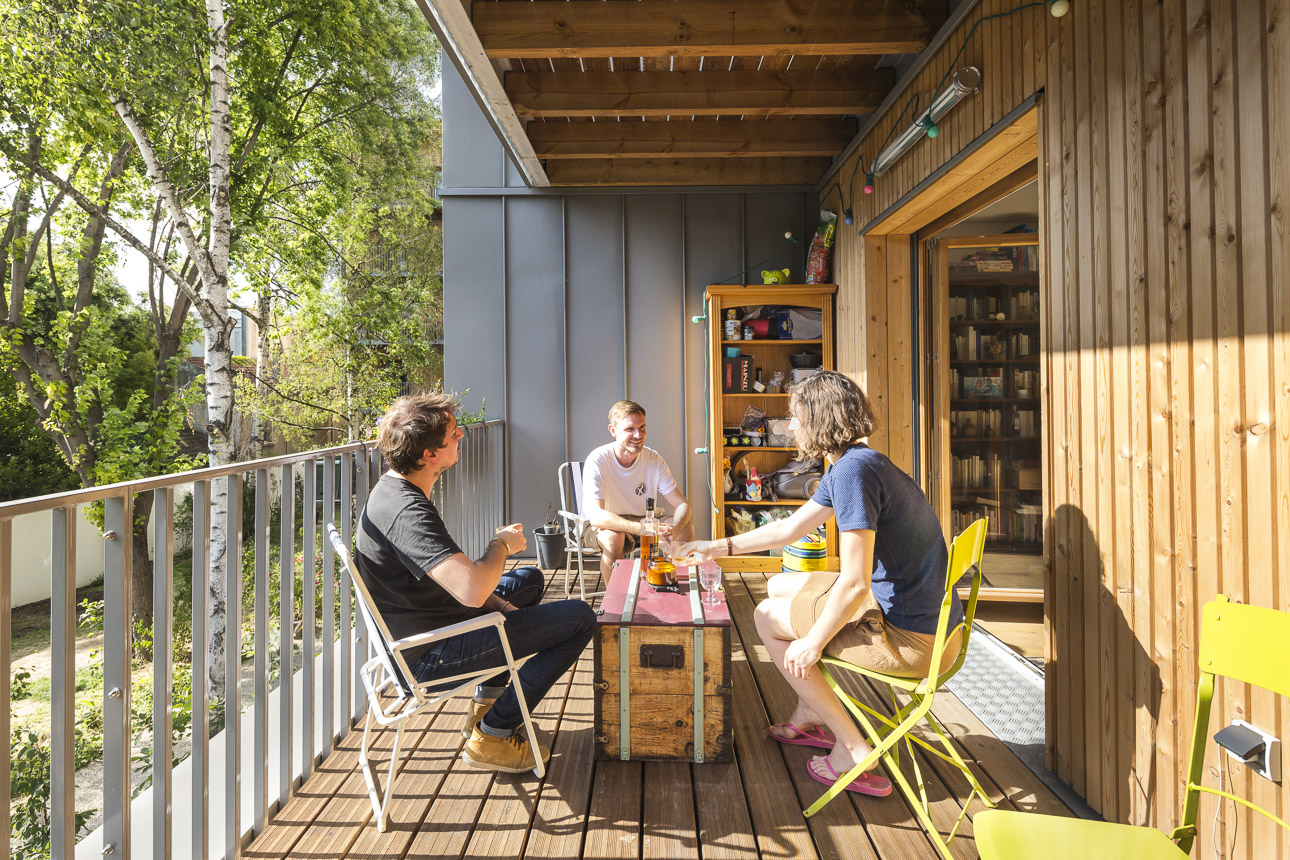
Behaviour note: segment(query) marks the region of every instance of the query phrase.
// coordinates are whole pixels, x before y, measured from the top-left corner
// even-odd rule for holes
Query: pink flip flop
[[[836,744],[836,740],[832,732],[821,726],[804,729],[790,723],[774,724],[767,731],[768,737],[780,743],[792,745],[799,745],[831,750]],[[796,734],[791,737],[783,737],[775,734],[769,730],[777,727],[789,729]]]
[[[889,795],[892,790],[892,783],[886,778],[871,772],[866,772],[857,777],[845,790],[871,796],[882,797]],[[844,775],[836,772],[826,756],[812,757],[808,762],[808,772],[813,779],[825,785],[832,786]],[[829,776],[828,778],[819,775],[813,766],[816,761],[822,761]]]

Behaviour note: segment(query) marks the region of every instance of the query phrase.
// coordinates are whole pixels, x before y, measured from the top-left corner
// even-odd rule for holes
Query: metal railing
[[[29,571],[31,560],[12,558],[13,519],[23,514],[48,513],[52,538],[50,629],[50,856],[233,857],[266,825],[363,713],[365,702],[356,670],[367,656],[367,634],[352,607],[353,588],[322,533],[323,523],[335,522],[351,546],[357,517],[382,468],[373,445],[357,444],[0,504],[0,664],[10,679],[11,584],[15,570]],[[84,505],[103,505],[102,826],[77,844],[75,827],[76,557],[75,524]],[[478,557],[504,516],[504,429],[501,421],[465,426],[459,463],[439,478],[433,498],[464,551]],[[139,760],[131,730],[132,645],[131,568],[135,498],[152,493],[152,558],[151,785],[132,802],[131,763]],[[172,767],[173,624],[176,490],[192,490],[191,739],[189,756]],[[209,592],[212,493],[227,492],[225,575],[223,624],[213,627]],[[10,755],[0,760],[0,856],[11,856]],[[209,694],[206,641],[213,635],[224,641],[222,700]],[[277,479],[277,605],[271,609],[272,508],[271,474]],[[254,552],[250,632],[243,630],[243,552]],[[10,738],[12,701],[0,696],[0,737]],[[243,487],[252,488],[253,527],[244,535]],[[224,703],[222,726],[212,735],[212,707]],[[276,610],[276,655],[269,639]]]

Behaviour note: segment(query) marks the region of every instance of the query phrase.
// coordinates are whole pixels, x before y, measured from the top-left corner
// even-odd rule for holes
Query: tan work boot
[[[479,724],[483,717],[492,707],[493,701],[482,703],[472,700],[471,699],[470,708],[465,722],[460,731],[463,738],[469,739],[475,727]]]
[[[472,767],[510,773],[520,773],[536,768],[533,748],[524,732],[517,730],[510,738],[501,738],[483,733],[476,725],[461,754],[462,760]],[[538,744],[543,762],[549,761],[550,750]]]

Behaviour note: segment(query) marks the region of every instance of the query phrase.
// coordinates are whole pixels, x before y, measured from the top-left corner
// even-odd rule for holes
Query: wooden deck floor
[[[553,690],[534,713],[553,750],[547,777],[497,775],[468,768],[458,761],[466,699],[449,700],[436,714],[413,720],[405,731],[406,753],[386,833],[377,833],[357,759],[362,727],[350,734],[244,852],[250,858],[638,858],[859,858],[865,860],[938,857],[898,790],[885,799],[843,795],[809,821],[800,812],[824,790],[807,775],[806,760],[815,750],[778,744],[766,738],[766,725],[788,717],[792,693],[770,662],[752,624],[752,610],[766,589],[763,574],[727,575],[726,589],[735,623],[732,660],[734,684],[735,762],[728,764],[601,762],[593,760],[592,649]],[[1069,815],[1063,804],[951,694],[940,693],[934,711],[977,765],[978,776],[1001,807]],[[932,757],[930,786],[934,819],[947,831],[957,816],[964,783]],[[950,846],[956,857],[977,857],[969,820]],[[390,732],[376,739],[378,765],[393,740]],[[553,581],[550,594],[563,590]]]

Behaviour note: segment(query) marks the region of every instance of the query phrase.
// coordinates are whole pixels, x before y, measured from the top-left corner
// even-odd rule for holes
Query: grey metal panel
[[[622,196],[610,195],[565,198],[566,244],[569,250],[567,266],[567,381],[568,459],[581,460],[594,448],[609,441],[606,416],[611,404],[625,396],[623,247]]]
[[[469,411],[477,411],[485,404],[490,418],[503,418],[506,391],[505,266],[502,244],[504,240],[503,203],[500,199],[471,198],[444,201],[445,355],[444,375],[446,389],[464,393],[463,406]],[[545,252],[559,257],[559,242]],[[558,207],[558,198],[547,202]],[[522,264],[515,274],[522,277]]]
[[[648,414],[648,445],[662,454],[681,486],[685,486],[688,458],[684,455],[685,443],[686,387],[692,383],[684,365],[683,342],[685,331],[683,281],[684,270],[683,199],[679,194],[625,197],[627,334],[626,338],[628,397],[644,405]]]
[[[527,184],[522,174],[508,152],[503,151],[502,156],[504,171],[504,182],[506,187],[511,188],[528,188]]]
[[[504,157],[502,145],[452,64],[444,64],[442,68],[443,96],[443,185],[448,186],[502,186],[504,182]]]
[[[506,242],[507,274],[506,309],[508,338],[507,361],[508,505],[507,519],[512,522],[522,522],[530,529],[544,522],[549,505],[558,506],[557,470],[564,457],[564,312],[563,201],[559,198],[522,198],[506,202]]]
[[[789,266],[798,280],[816,219],[814,193],[797,191],[749,193],[711,191],[699,194],[593,194],[455,197],[445,201],[445,380],[449,389],[469,390],[464,403],[473,410],[486,398],[489,418],[505,418],[510,436],[508,519],[536,526],[556,498],[555,469],[564,458],[580,459],[607,440],[605,411],[623,395],[641,400],[650,412],[650,444],[665,455],[695,508],[700,536],[709,531],[707,460],[691,452],[707,442],[703,387],[707,369],[702,327],[688,321],[702,310],[703,289],[711,282],[760,281],[760,268]],[[742,280],[740,269],[777,254]],[[787,229],[800,238],[796,245],[782,238]]]
[[[751,269],[743,282],[761,283],[761,269],[791,268],[791,283],[803,283],[805,251],[816,226],[817,216],[813,212],[808,220],[805,216],[806,197],[800,193],[767,193],[745,195],[745,266]],[[798,241],[794,243],[783,237],[786,231],[791,231]]]
[[[687,455],[689,459],[686,493],[693,507],[697,536],[707,539],[711,532],[709,462],[707,456],[693,454],[693,448],[706,446],[708,420],[706,327],[702,324],[688,323],[691,317],[705,313],[704,296],[707,285],[725,280],[738,283],[740,279],[731,277],[742,270],[741,253],[743,195],[719,194],[686,195],[685,202],[685,260],[686,302],[685,317],[688,326],[685,341],[687,398],[689,405],[686,423],[688,431]]]

